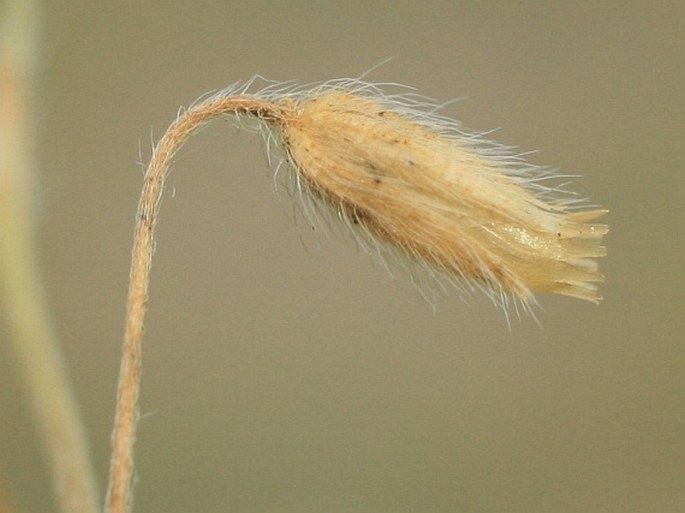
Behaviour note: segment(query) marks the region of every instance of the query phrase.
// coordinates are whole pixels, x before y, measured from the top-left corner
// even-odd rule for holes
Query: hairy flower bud
[[[605,214],[606,210],[580,210],[579,201],[558,187],[547,187],[541,183],[558,177],[547,168],[529,165],[509,149],[466,132],[458,123],[434,113],[440,107],[411,95],[388,95],[376,86],[354,80],[342,80],[325,83],[312,90],[281,91],[271,99],[283,109],[283,118],[275,122],[299,192],[333,209],[335,214],[351,227],[365,247],[384,255],[388,246],[407,256],[410,262],[425,264],[465,289],[481,288],[496,302],[505,306],[511,296],[525,306],[534,301],[533,292],[552,292],[595,302],[601,300],[595,283],[603,280],[595,259],[607,253],[600,243],[609,227],[589,222]]]

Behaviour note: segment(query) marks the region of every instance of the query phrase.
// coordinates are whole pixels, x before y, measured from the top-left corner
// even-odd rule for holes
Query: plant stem
[[[38,1],[17,0],[6,3],[4,25],[0,34],[0,168],[0,290],[12,331],[13,342],[42,441],[49,458],[53,483],[60,510],[65,513],[94,513],[99,509],[94,473],[88,454],[85,432],[66,374],[65,367],[52,325],[39,275],[35,246],[33,152],[31,140],[34,135],[31,123],[30,90],[33,83],[38,31]]]
[[[276,125],[284,119],[285,111],[277,105],[253,97],[212,97],[181,114],[169,128],[156,146],[146,173],[137,212],[126,314],[126,322],[118,386],[109,481],[105,507],[108,513],[127,513],[132,506],[133,449],[137,424],[144,321],[147,308],[151,264],[153,249],[153,233],[157,220],[166,178],[174,155],[193,132],[210,120],[229,114],[249,114]]]

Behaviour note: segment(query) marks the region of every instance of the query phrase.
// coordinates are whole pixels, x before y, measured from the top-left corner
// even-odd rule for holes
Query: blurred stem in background
[[[11,332],[1,338],[15,345],[19,372],[22,376],[39,434],[48,459],[55,492],[60,510],[65,513],[94,513],[99,509],[94,474],[88,453],[85,432],[66,374],[64,364],[52,325],[40,279],[36,254],[34,208],[35,186],[33,146],[34,132],[32,122],[31,102],[36,71],[41,6],[38,0],[6,0],[0,7],[0,300]]]

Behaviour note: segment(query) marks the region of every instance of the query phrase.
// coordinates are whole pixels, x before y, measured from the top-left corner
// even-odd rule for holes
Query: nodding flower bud
[[[196,104],[181,115],[169,132],[185,136],[199,125],[218,115],[228,114],[259,119],[258,130],[263,133],[269,149],[279,148],[289,169],[291,189],[310,204],[303,210],[312,214],[328,211],[328,218],[341,220],[366,250],[386,261],[388,256],[403,255],[391,261],[425,268],[429,277],[444,277],[462,291],[482,290],[498,305],[506,307],[511,300],[527,309],[535,301],[533,292],[557,293],[595,302],[601,300],[596,283],[603,281],[595,259],[607,253],[600,244],[609,227],[591,222],[608,211],[582,208],[583,200],[554,183],[563,178],[546,167],[531,165],[513,150],[464,129],[459,123],[437,113],[442,106],[405,88],[397,94],[389,94],[381,86],[354,79],[340,79],[312,86],[300,87],[273,82],[255,93],[249,91],[256,79],[235,85]],[[174,152],[179,142],[170,136],[172,150],[165,150],[163,139],[156,151]]]
[[[280,106],[282,118],[265,120],[276,129],[269,133],[281,142],[299,193],[327,206],[356,234],[363,246],[383,255],[389,247],[406,256],[410,262],[425,264],[465,290],[481,288],[496,302],[505,307],[510,297],[527,306],[534,301],[533,292],[552,292],[595,302],[601,300],[595,283],[603,280],[595,259],[607,253],[600,243],[609,227],[591,222],[608,211],[578,208],[580,201],[558,187],[544,186],[543,181],[558,178],[550,169],[531,165],[507,148],[465,131],[458,123],[435,113],[439,106],[413,94],[387,95],[377,86],[356,80],[335,80],[310,89],[280,90],[275,94],[269,90],[257,95]]]

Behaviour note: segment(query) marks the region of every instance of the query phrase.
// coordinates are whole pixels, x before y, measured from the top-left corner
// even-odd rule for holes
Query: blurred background
[[[677,512],[685,510],[684,292],[683,253],[685,137],[685,9],[682,2],[283,2],[153,1],[97,2],[75,1],[45,2],[42,65],[36,97],[40,182],[40,257],[56,325],[86,421],[100,484],[106,480],[134,216],[142,180],[139,147],[144,160],[179,108],[203,94],[258,73],[270,79],[306,82],[356,76],[391,56],[369,79],[407,84],[440,101],[467,96],[445,112],[476,131],[502,127],[492,138],[536,153],[530,160],[582,176],[570,187],[610,210],[609,256],[600,263],[607,278],[600,307],[563,297],[540,296],[542,330],[531,319],[513,320],[510,332],[501,312],[480,295],[463,302],[455,293],[439,300],[435,313],[403,274],[392,279],[349,241],[293,224],[289,199],[276,197],[259,138],[217,121],[188,143],[177,158],[158,228],[145,347],[134,511],[145,512],[567,512]],[[0,482],[18,513],[50,511],[53,497],[10,350],[0,346]]]

